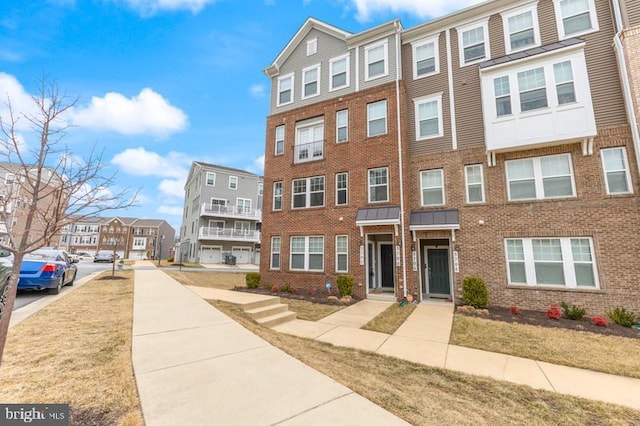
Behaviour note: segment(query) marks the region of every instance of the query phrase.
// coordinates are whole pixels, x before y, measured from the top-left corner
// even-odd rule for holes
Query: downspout
[[[403,164],[402,157],[402,140],[400,104],[400,80],[402,76],[401,65],[401,50],[400,35],[401,29],[397,20],[395,23],[396,35],[395,33],[396,43],[396,107],[398,156],[399,166],[400,200],[400,220],[402,248],[402,263],[403,295],[406,299],[407,293],[406,237],[405,226],[404,190]]]

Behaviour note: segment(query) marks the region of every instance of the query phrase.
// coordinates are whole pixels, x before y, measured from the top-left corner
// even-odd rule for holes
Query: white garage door
[[[201,249],[200,263],[206,263],[204,264],[213,263],[221,263],[221,251],[222,251],[220,247],[207,247],[203,246]]]
[[[235,247],[233,248],[232,249],[232,255],[236,256],[236,264],[246,264],[250,263],[251,259],[251,249],[249,248],[239,248]]]

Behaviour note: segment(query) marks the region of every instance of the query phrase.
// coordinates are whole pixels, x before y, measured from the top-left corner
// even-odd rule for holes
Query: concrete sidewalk
[[[203,299],[159,270],[135,270],[135,280],[132,355],[142,410],[147,425],[272,425],[276,424],[291,425],[398,425],[407,423],[331,379],[286,354],[250,332],[208,304]]]

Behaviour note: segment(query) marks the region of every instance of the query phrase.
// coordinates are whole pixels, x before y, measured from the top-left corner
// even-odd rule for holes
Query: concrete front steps
[[[296,313],[289,310],[288,304],[280,303],[280,297],[270,297],[270,298],[248,303],[242,305],[243,310],[253,319],[260,324],[270,328],[296,319]]]

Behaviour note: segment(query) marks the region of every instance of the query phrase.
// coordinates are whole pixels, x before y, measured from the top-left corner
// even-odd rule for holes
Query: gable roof
[[[186,190],[187,187],[191,181],[195,172],[198,167],[205,169],[214,169],[222,171],[225,171],[236,174],[240,174],[261,179],[263,178],[263,176],[252,173],[245,170],[234,168],[216,165],[204,162],[198,161],[193,161],[183,188]]]

